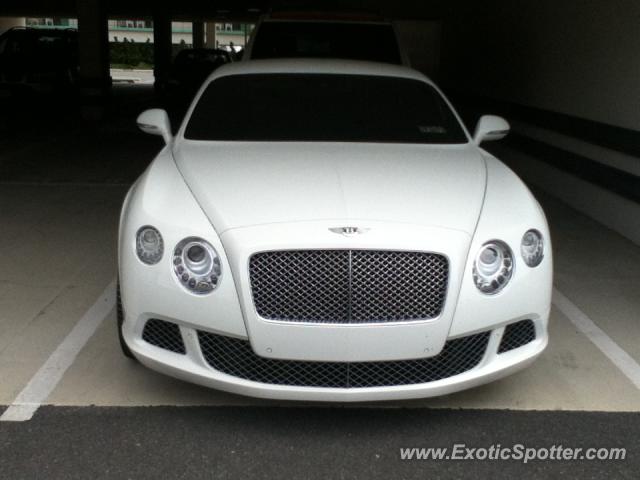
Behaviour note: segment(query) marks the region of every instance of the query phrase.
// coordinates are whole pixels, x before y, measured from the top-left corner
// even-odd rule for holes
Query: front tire
[[[131,359],[135,360],[135,357],[129,348],[124,339],[122,332],[122,328],[124,320],[124,313],[121,300],[120,289],[119,282],[117,288],[117,323],[118,335],[121,348],[123,355]]]

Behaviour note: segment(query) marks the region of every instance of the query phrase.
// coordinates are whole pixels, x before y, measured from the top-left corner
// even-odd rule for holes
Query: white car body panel
[[[198,201],[220,234],[230,229],[264,224],[320,220],[337,221],[339,226],[352,219],[406,223],[457,230],[473,235],[485,190],[485,167],[482,157],[475,148],[455,145],[432,146],[408,145],[402,147],[402,157],[398,158],[398,147],[394,145],[278,142],[274,143],[210,142],[185,141],[175,155],[177,165]]]
[[[213,330],[236,336],[247,337],[236,291],[233,282],[223,278],[214,295],[198,296],[189,293],[181,285],[165,261],[151,266],[143,264],[137,257],[135,251],[135,235],[140,226],[148,224],[160,225],[166,246],[174,245],[184,238],[184,232],[208,239],[221,256],[223,277],[229,277],[230,267],[224,255],[224,250],[211,224],[198,206],[179,173],[169,151],[166,147],[132,188],[123,207],[119,245],[119,277],[122,300],[128,318],[146,319],[150,317],[183,318],[187,324],[204,327],[214,326]],[[125,322],[125,331],[138,334],[131,339],[142,344],[140,334],[144,323]]]
[[[507,167],[471,142],[461,145],[426,145],[331,143],[202,142],[183,139],[186,120],[171,144],[164,149],[130,191],[122,211],[119,244],[119,274],[125,318],[122,330],[124,339],[135,356],[148,367],[185,380],[231,392],[267,398],[348,402],[415,398],[446,394],[503,377],[530,364],[546,347],[552,280],[552,259],[548,227],[543,212],[527,188]],[[255,252],[291,249],[363,249],[437,252],[448,257],[450,270],[447,297],[441,315],[431,320],[377,324],[312,324],[260,319],[253,305],[248,270],[249,257]],[[341,389],[264,384],[228,375],[209,367],[198,345],[198,330],[248,340],[257,356],[286,360],[342,362],[368,362],[427,358],[438,354],[447,340],[485,331],[492,331],[483,361],[468,372],[424,384]],[[173,273],[170,253],[178,242],[188,236],[201,236],[213,245],[221,259],[222,275],[218,288],[207,296],[189,293]],[[278,72],[317,72],[401,76],[431,83],[420,74],[406,68],[357,62],[296,60],[241,62],[218,69],[208,81],[223,75]],[[476,288],[471,273],[476,253],[485,242],[496,239],[506,242],[515,254],[515,266],[512,281],[496,295],[485,295]],[[142,328],[149,317],[178,323],[188,353],[181,355],[153,346],[142,339]],[[141,263],[135,252],[135,234],[142,225],[153,225],[162,233],[166,251],[160,263],[151,266]],[[496,353],[506,324],[523,319],[533,320],[537,339],[513,351]],[[520,241],[529,228],[541,232],[546,243],[545,258],[537,268],[527,268],[520,256]],[[329,229],[356,225],[366,233],[342,237]]]
[[[450,332],[451,336],[457,336],[471,332],[483,330],[487,324],[498,324],[525,318],[539,319],[541,328],[545,329],[551,303],[553,265],[549,231],[544,213],[536,200],[518,177],[503,164],[493,157],[485,153],[488,172],[487,191],[483,209],[471,247],[466,269],[467,278],[463,282],[455,318]],[[511,282],[497,295],[489,296],[480,293],[473,283],[470,273],[475,254],[485,241],[498,238],[507,243],[518,257]],[[519,246],[523,233],[532,228],[541,232],[546,242],[545,259],[537,268],[528,268],[519,256]]]

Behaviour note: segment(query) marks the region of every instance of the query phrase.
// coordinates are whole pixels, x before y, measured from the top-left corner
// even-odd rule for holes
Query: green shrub
[[[123,42],[121,43],[110,43],[110,63],[125,66],[132,68],[142,64],[151,65],[154,63],[153,44],[149,43],[143,43]]]
[[[136,43],[129,41],[110,43],[110,64],[113,66],[117,65],[120,68],[153,68],[154,62],[154,46],[152,42],[140,43]],[[192,46],[183,42],[179,44],[172,45],[172,52],[173,58],[182,49],[191,47]]]

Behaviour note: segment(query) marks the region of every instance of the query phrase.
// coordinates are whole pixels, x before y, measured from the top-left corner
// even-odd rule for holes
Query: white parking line
[[[108,286],[91,308],[82,317],[63,341],[51,355],[7,409],[0,417],[0,421],[25,421],[31,419],[39,407],[48,397],[89,339],[95,332],[104,319],[111,311],[115,305],[116,295],[116,283],[115,278]]]
[[[556,306],[583,334],[587,336],[598,349],[613,362],[616,367],[640,390],[640,365],[623,349],[617,344],[584,313],[580,309],[558,290],[554,287],[553,294],[553,302]]]

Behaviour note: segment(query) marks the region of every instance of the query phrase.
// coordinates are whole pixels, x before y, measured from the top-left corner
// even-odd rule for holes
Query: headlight
[[[530,267],[537,267],[542,261],[544,257],[544,248],[543,239],[541,233],[536,230],[529,230],[524,235],[521,242],[521,252],[524,262]]]
[[[162,257],[164,249],[163,239],[159,231],[155,228],[151,226],[143,226],[138,231],[136,237],[136,252],[140,260],[144,263],[150,265],[157,264]]]
[[[190,237],[181,241],[175,248],[173,259],[174,271],[177,277],[186,288],[196,294],[205,294],[214,290],[218,285],[221,274],[221,268],[219,256],[214,248],[206,241],[200,238]]]
[[[473,278],[476,285],[479,290],[486,294],[495,294],[504,288],[511,278],[513,271],[513,255],[509,247],[503,242],[497,240],[493,240],[483,245],[476,257],[473,267]]]

